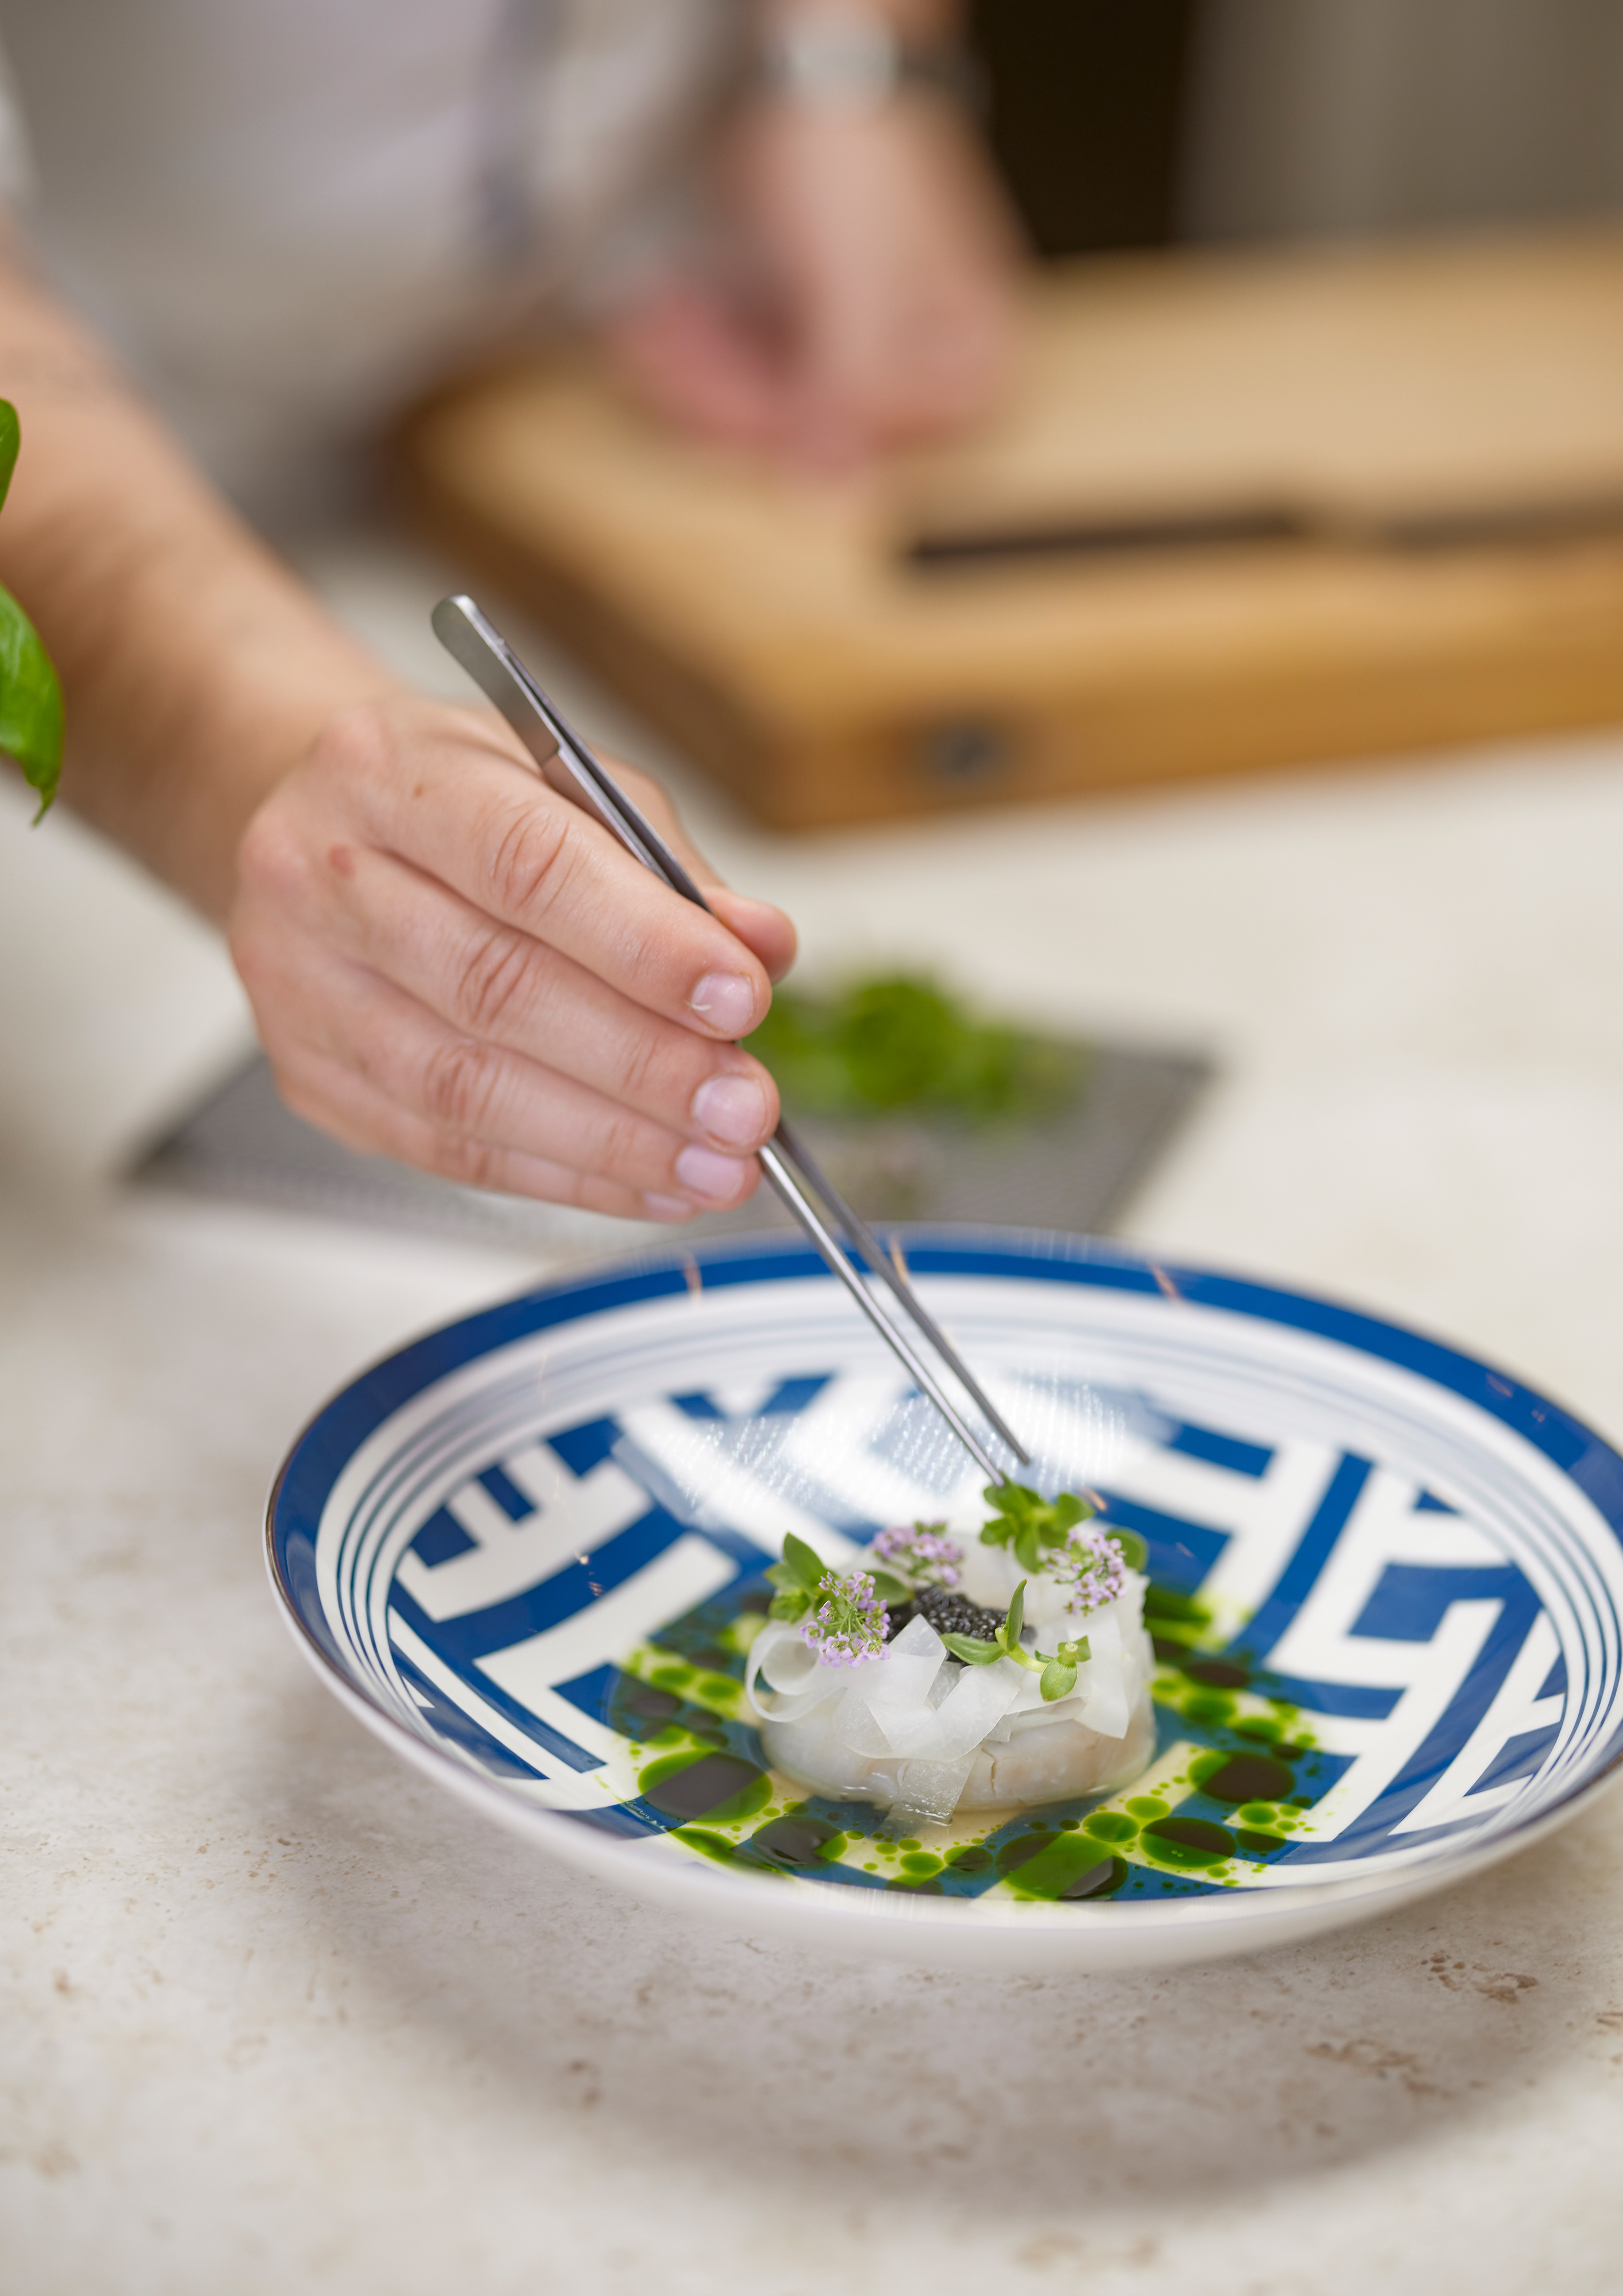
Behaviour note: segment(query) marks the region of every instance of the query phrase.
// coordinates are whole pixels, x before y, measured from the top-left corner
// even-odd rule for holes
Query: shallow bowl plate
[[[905,1240],[921,1292],[1043,1448],[1086,1479],[1150,1547],[1160,1741],[1151,1770],[1119,1794],[892,1839],[875,1810],[807,1796],[765,1769],[740,1682],[766,1592],[760,1573],[791,1528],[841,1558],[890,1521],[960,1513],[976,1495],[930,1415],[816,1259],[796,1243],[720,1242],[575,1276],[446,1327],[364,1374],[299,1439],[275,1487],[267,1529],[270,1578],[298,1641],[330,1689],[406,1759],[556,1856],[627,1889],[737,1931],[946,1966],[1107,1969],[1184,1963],[1295,1939],[1379,1912],[1481,1870],[1569,1817],[1623,1752],[1623,1459],[1556,1404],[1442,1344],[1339,1305],[1070,1237],[934,1230]]]

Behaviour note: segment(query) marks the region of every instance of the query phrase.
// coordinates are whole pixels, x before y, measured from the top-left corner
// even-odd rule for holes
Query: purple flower
[[[909,1526],[893,1526],[880,1532],[870,1550],[874,1559],[911,1580],[936,1584],[949,1589],[958,1585],[963,1547],[940,1534],[939,1527],[918,1523]]]
[[[1067,1534],[1063,1547],[1044,1557],[1044,1571],[1058,1584],[1070,1589],[1066,1608],[1071,1611],[1087,1613],[1114,1600],[1124,1589],[1127,1571],[1120,1552],[1102,1524],[1074,1527]]]
[[[825,1599],[801,1622],[800,1636],[824,1662],[851,1665],[881,1657],[889,1631],[888,1612],[869,1574],[857,1570],[842,1578],[831,1571],[824,1576],[817,1590]]]

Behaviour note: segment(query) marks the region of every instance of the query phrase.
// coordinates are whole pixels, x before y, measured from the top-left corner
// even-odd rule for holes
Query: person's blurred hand
[[[631,1218],[677,1218],[742,1201],[759,1177],[752,1154],[776,1126],[777,1094],[767,1071],[732,1041],[758,1025],[794,951],[793,928],[779,910],[723,890],[688,845],[658,786],[621,767],[633,793],[698,876],[719,914],[711,918],[655,880],[601,827],[548,788],[496,718],[406,696],[342,711],[258,809],[242,839],[229,939],[283,1094],[296,1111],[358,1151],[386,1153],[457,1180]]]
[[[717,178],[731,258],[725,280],[670,283],[616,318],[608,332],[621,367],[648,400],[705,436],[831,468],[963,424],[993,402],[1012,361],[1016,231],[975,136],[952,106],[930,94],[907,94],[870,109],[808,106],[764,94],[742,110],[718,157]]]

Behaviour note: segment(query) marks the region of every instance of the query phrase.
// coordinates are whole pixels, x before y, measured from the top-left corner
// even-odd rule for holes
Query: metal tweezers
[[[927,1357],[931,1348],[1019,1463],[1030,1464],[1025,1450],[868,1226],[847,1203],[786,1123],[780,1123],[769,1144],[757,1152],[766,1177],[832,1272],[980,1466],[995,1483],[1005,1480],[1007,1472],[945,1387]],[[457,594],[439,601],[430,617],[436,636],[518,734],[552,790],[585,810],[671,890],[709,912],[709,904],[690,874],[585,742],[570,727],[471,597]],[[835,1232],[841,1232],[915,1329],[916,1338],[881,1308],[878,1298]]]

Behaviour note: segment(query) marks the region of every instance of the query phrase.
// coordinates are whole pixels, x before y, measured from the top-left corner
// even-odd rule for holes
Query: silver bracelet
[[[980,108],[983,94],[982,78],[971,56],[955,45],[912,46],[905,43],[889,20],[864,8],[831,5],[785,17],[767,28],[761,46],[755,86],[789,102],[818,110],[860,111],[878,110],[905,93],[918,91],[941,96],[972,110]]]

